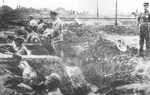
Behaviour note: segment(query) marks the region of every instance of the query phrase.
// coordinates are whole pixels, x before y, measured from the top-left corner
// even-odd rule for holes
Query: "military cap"
[[[30,15],[29,18],[33,19],[33,15]]]
[[[26,42],[24,41],[26,40],[22,37],[19,37],[15,39],[15,42],[22,43]]]
[[[52,90],[53,88],[53,90],[61,86],[61,79],[60,75],[56,74],[57,73],[52,73],[52,74],[46,77],[45,76],[46,80],[44,83],[47,87],[48,89]]]
[[[14,40],[16,38],[14,36],[8,35],[7,38],[11,40]]]
[[[56,74],[57,73],[54,73],[50,74],[50,76],[46,76],[46,78],[49,82],[50,81],[53,79],[54,80],[61,81],[61,79],[60,75]]]
[[[60,75],[56,74],[57,73],[52,73],[51,75],[44,77],[46,78],[46,82],[44,83],[48,84],[55,81],[60,82],[61,82],[61,78]]]
[[[40,17],[39,22],[43,22],[43,19],[41,18]]]
[[[149,3],[148,2],[144,2],[143,6],[149,6]]]
[[[50,14],[57,16],[58,14],[58,13],[54,11],[50,11]]]

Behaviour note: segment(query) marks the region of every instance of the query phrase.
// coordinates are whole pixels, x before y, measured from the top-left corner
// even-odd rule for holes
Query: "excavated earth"
[[[80,67],[83,72],[83,74],[85,77],[87,82],[97,86],[100,89],[96,92],[106,95],[128,95],[129,92],[131,94],[129,95],[133,95],[136,93],[140,94],[145,93],[149,93],[147,89],[149,89],[147,82],[149,82],[149,64],[148,66],[149,60],[149,53],[146,57],[142,58],[137,56],[138,54],[138,47],[139,41],[138,37],[139,29],[137,26],[131,25],[126,26],[126,25],[119,26],[109,25],[103,25],[105,26],[97,25],[87,25],[87,26],[72,27],[68,30],[65,37],[68,37],[66,41],[70,42],[71,47],[67,49],[69,52],[66,51],[66,59],[68,63],[68,64],[73,65]],[[115,39],[122,39],[124,40],[126,45],[127,45],[127,51],[123,52],[118,49],[116,45],[116,41],[112,40]],[[74,30],[77,29],[79,30]],[[138,88],[139,85],[139,90]]]
[[[63,79],[63,91],[64,95],[73,95],[72,89],[70,89],[70,86],[77,88],[73,91],[77,92],[76,95],[88,95],[99,95],[135,95],[135,93],[141,94],[144,93],[148,94],[150,86],[149,85],[150,73],[149,69],[150,67],[149,63],[150,59],[148,56],[144,58],[137,57],[138,52],[138,48],[131,45],[135,43],[132,39],[133,43],[127,44],[127,51],[123,52],[118,49],[116,45],[116,42],[106,38],[114,38],[119,39],[123,36],[127,38],[130,36],[137,36],[139,30],[136,26],[130,25],[126,26],[100,25],[96,24],[90,25],[79,25],[81,26],[75,25],[65,24],[64,30],[63,35],[64,33],[64,40],[62,43],[61,47],[64,53],[63,59],[56,57],[47,57],[46,50],[40,45],[27,45],[27,48],[31,50],[33,55],[28,57],[24,57],[23,59],[28,61],[31,66],[38,72],[44,75],[48,75],[52,72],[56,72],[60,74]],[[136,39],[136,42],[138,42],[139,39]],[[43,57],[38,57],[42,54]],[[5,59],[8,57],[4,58]]]

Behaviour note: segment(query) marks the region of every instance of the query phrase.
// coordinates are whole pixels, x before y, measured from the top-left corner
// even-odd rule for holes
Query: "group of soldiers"
[[[6,72],[12,76],[7,78],[6,78],[3,85],[7,88],[9,88],[9,90],[6,89],[6,92],[2,92],[4,93],[2,94],[11,93],[6,95],[20,95],[18,91],[17,90],[19,87],[22,88],[26,89],[26,91],[30,91],[25,94],[25,95],[63,95],[62,94],[60,87],[61,88],[62,81],[61,81],[62,79],[59,74],[55,73],[51,73],[50,75],[46,76],[42,75],[38,73],[31,67],[27,61],[22,61],[22,56],[21,56],[17,54],[13,54],[13,58],[6,62],[2,62],[7,66],[1,68],[1,69],[3,68],[5,72]],[[39,78],[43,80],[41,80],[39,82]],[[0,93],[2,93],[1,91],[0,89]],[[24,95],[24,94],[20,94],[23,95]],[[6,65],[7,64],[9,65]],[[11,90],[12,89],[14,90]]]
[[[22,78],[23,79],[20,83],[23,83],[31,87],[34,92],[32,95],[62,95],[62,94],[59,88],[60,88],[61,84],[61,78],[59,74],[55,73],[50,74],[49,76],[44,76],[45,80],[38,84],[36,84],[36,80],[38,79],[38,76],[35,70],[31,67],[27,61],[22,61],[22,55],[30,55],[31,53],[31,51],[27,49],[24,43],[33,42],[39,43],[39,42],[47,46],[45,46],[48,51],[49,51],[50,46],[52,45],[54,52],[52,53],[57,54],[61,51],[58,48],[62,40],[63,42],[62,27],[62,23],[58,16],[58,13],[54,12],[55,11],[50,11],[50,16],[52,20],[52,27],[50,28],[48,28],[46,24],[45,24],[41,18],[38,23],[32,16],[29,17],[29,21],[27,25],[22,29],[16,32],[17,37],[12,36],[8,36],[9,41],[12,43],[11,48],[9,46],[9,49],[4,48],[4,53],[7,54],[12,55],[12,59],[7,61],[7,65],[9,62],[9,66],[8,66],[4,68],[6,71],[15,75],[15,77],[8,80],[5,83],[5,85],[9,85],[8,84],[13,87],[16,87],[18,84],[19,83],[14,84],[15,83],[11,81],[15,79],[16,79],[16,75],[18,78],[18,76]],[[36,92],[40,93],[42,94],[36,94]]]
[[[50,16],[52,21],[49,26],[51,27],[48,27],[48,24],[43,21],[43,19],[39,19],[38,23],[34,18],[33,16],[29,16],[29,18],[28,22],[26,26],[16,30],[15,32],[15,36],[9,35],[8,34],[8,39],[12,44],[12,46],[13,50],[4,53],[10,54],[12,53],[16,53],[16,52],[22,55],[29,55],[31,52],[25,47],[24,43],[35,43],[42,44],[44,48],[48,51],[50,55],[54,55],[56,56],[63,57],[59,54],[62,54],[61,46],[60,46],[63,40],[63,36],[62,29],[63,25],[61,20],[59,19],[58,15],[59,14],[53,11],[50,11]]]
[[[20,55],[30,55],[31,53],[31,51],[27,49],[24,43],[42,43],[42,44],[49,52],[49,54],[53,55],[53,54],[58,56],[61,57],[62,57],[62,51],[60,47],[61,44],[63,40],[63,35],[62,31],[63,25],[61,21],[58,16],[58,13],[53,11],[50,11],[50,15],[52,22],[51,28],[50,29],[46,23],[44,23],[43,19],[40,19],[39,22],[36,21],[33,16],[30,16],[29,19],[28,24],[22,29],[17,31],[16,33],[17,37],[8,36],[8,38],[12,44],[12,48],[8,50],[9,49],[4,49],[5,53],[4,51],[5,54],[9,54],[13,56],[13,60],[11,60],[11,61],[16,64],[12,64],[8,67],[5,69],[17,76],[19,76],[23,78],[23,80],[22,82],[30,86],[35,92],[39,90],[43,93],[50,93],[47,95],[62,95],[60,89],[59,89],[61,85],[61,78],[58,74],[54,73],[46,77],[45,76],[45,81],[41,82],[40,84],[36,84],[35,82],[38,77],[36,72],[35,71],[29,64],[27,61],[22,61],[22,56]],[[150,27],[149,28],[150,20],[150,12],[148,11],[149,3],[147,3],[147,2],[143,4],[144,8],[144,12],[140,14],[140,15],[138,18],[138,26],[140,26],[140,43],[139,56],[143,57],[144,55],[144,51],[143,47],[144,45],[144,41],[146,41],[146,51],[150,50],[150,35],[149,31]],[[8,84],[12,79],[10,79],[4,84]],[[52,46],[53,50],[53,52],[51,52],[51,48],[48,46]],[[15,84],[12,86],[17,85],[19,84]],[[35,95],[37,94],[32,94]]]

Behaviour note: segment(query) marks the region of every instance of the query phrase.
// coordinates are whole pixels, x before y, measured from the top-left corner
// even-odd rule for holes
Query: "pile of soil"
[[[127,67],[127,70],[124,65],[129,62],[129,60],[133,57],[135,53],[134,48],[128,48],[127,52],[122,52],[117,48],[116,44],[108,40],[104,39],[103,38],[98,32],[102,30],[105,32],[110,33],[114,33],[122,35],[135,35],[137,34],[136,27],[132,26],[129,27],[125,26],[107,26],[107,25],[103,27],[101,26],[84,26],[76,28],[74,27],[70,27],[68,31],[66,33],[64,37],[65,37],[65,41],[63,42],[68,43],[63,45],[68,47],[66,52],[64,49],[65,57],[66,55],[65,60],[67,60],[66,64],[73,65],[80,67],[83,72],[83,74],[88,82],[97,86],[100,88],[100,92],[102,91],[106,92],[112,88],[110,87],[117,87],[121,85],[129,84],[135,82],[135,79],[139,80],[139,78],[131,76],[128,70],[130,71]],[[87,44],[86,49],[79,53],[77,53],[75,46],[79,48],[76,48],[80,50],[79,46],[82,47],[81,49],[85,48],[83,47]],[[113,77],[106,78],[107,75],[113,75]],[[70,56],[71,52],[75,56]],[[106,90],[107,88],[107,91],[104,91],[103,88]],[[114,85],[117,83],[118,81],[118,85]],[[84,45],[84,43],[88,43],[86,44]]]
[[[95,26],[90,25],[86,26],[78,26],[80,27],[73,26],[69,27],[69,25],[66,31],[64,31],[64,42],[61,43],[63,43],[62,45],[62,49],[64,52],[66,58],[73,58],[78,56],[78,54],[76,54],[76,50],[75,48],[79,46],[83,46],[83,44],[87,43],[88,46],[94,44],[98,39],[98,35],[99,37],[98,31],[102,28],[99,26]]]
[[[127,66],[125,64],[129,63],[133,56],[133,49],[129,49],[125,52],[121,52],[117,47],[116,44],[103,38],[99,33],[101,30],[105,32],[112,33],[114,33],[122,35],[137,35],[137,31],[138,31],[135,26],[128,27],[126,26],[118,26],[108,25],[104,26],[94,25],[85,25],[81,26],[65,26],[66,30],[64,32],[64,41],[63,41],[61,46],[64,53],[64,56],[63,63],[56,62],[50,59],[34,59],[30,58],[27,60],[30,64],[37,72],[42,73],[45,75],[49,75],[52,72],[58,72],[65,79],[63,79],[65,84],[63,85],[67,85],[68,81],[66,72],[63,67],[66,65],[76,66],[80,67],[87,82],[91,84],[95,85],[99,87],[100,91],[98,92],[103,92],[105,93],[109,91],[113,86],[116,87],[123,85],[132,83],[135,81],[135,77],[130,76],[130,72],[124,72],[130,70],[129,66],[125,67]],[[34,52],[38,55],[39,54],[35,51],[42,51],[42,54],[46,54],[43,48],[36,46],[38,47],[33,48],[33,46],[27,47],[34,50],[31,51]],[[64,93],[67,90],[69,89],[64,87]],[[117,83],[115,82],[120,82],[119,85],[113,85]],[[100,90],[103,89],[103,88],[106,90]],[[111,77],[108,75],[112,75]],[[70,95],[72,94],[67,94]]]
[[[104,39],[100,36],[98,41],[97,42],[97,43],[90,47],[89,48],[88,50],[80,54],[82,55],[79,56],[81,67],[82,69],[84,74],[89,82],[93,82],[91,83],[94,84],[100,87],[102,85],[101,82],[105,75],[120,71],[119,65],[122,64],[123,64],[130,59],[131,55],[127,52],[125,53],[120,51],[115,44],[111,42]]]

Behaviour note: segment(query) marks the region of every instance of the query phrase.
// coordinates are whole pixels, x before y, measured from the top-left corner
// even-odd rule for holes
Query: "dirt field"
[[[64,42],[67,43],[67,46],[70,45],[70,48],[69,46],[66,52],[64,47],[65,57],[64,61],[65,60],[71,65],[79,66],[83,72],[84,76],[85,76],[87,81],[99,87],[101,92],[105,91],[104,92],[107,95],[116,95],[120,93],[121,95],[120,91],[115,94],[107,94],[110,90],[122,85],[129,84],[136,82],[138,79],[141,81],[145,80],[142,78],[140,79],[136,77],[138,76],[130,76],[130,72],[129,74],[130,69],[126,68],[126,64],[131,63],[130,65],[132,65],[131,60],[134,62],[138,53],[139,45],[139,35],[138,37],[139,31],[139,27],[136,26],[136,21],[124,20],[119,22],[123,24],[121,25],[116,26],[112,25],[112,21],[102,21],[91,23],[93,22],[86,22],[84,26],[78,27],[71,27],[68,31],[64,32],[66,33],[65,36],[66,37]],[[120,51],[117,47],[116,44],[119,39],[123,40],[127,46],[127,51],[125,52]],[[140,59],[134,63],[141,63]],[[110,77],[105,77],[108,76]]]
[[[138,44],[139,40],[138,37],[139,29],[136,25],[136,21],[135,19],[131,20],[126,19],[124,20],[119,20],[118,22],[119,26],[114,26],[114,20],[101,20],[97,21],[87,20],[89,21],[82,20],[82,25],[79,25],[73,24],[69,21],[65,21],[64,24],[64,40],[61,47],[64,53],[63,62],[64,66],[76,66],[80,68],[86,81],[90,84],[97,86],[99,90],[98,89],[97,93],[102,93],[105,95],[120,95],[121,92],[115,92],[118,94],[108,94],[106,93],[111,93],[114,91],[111,89],[115,89],[118,87],[123,86],[127,84],[131,84],[137,82],[138,79],[138,81],[142,81],[144,80],[143,76],[142,79],[135,75],[133,76],[129,75],[131,74],[130,69],[132,71],[136,63],[142,62],[144,63],[145,61],[138,60],[137,56],[139,47]],[[123,52],[118,49],[116,44],[118,39],[124,40],[125,44],[126,46],[127,44],[127,51]],[[34,48],[30,47],[34,52],[38,50],[40,54],[40,49],[43,50],[37,46],[37,48]],[[134,65],[132,69],[130,65]],[[97,95],[95,94],[90,94],[93,95]],[[44,53],[42,50],[41,52]]]

